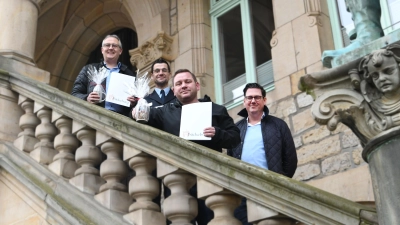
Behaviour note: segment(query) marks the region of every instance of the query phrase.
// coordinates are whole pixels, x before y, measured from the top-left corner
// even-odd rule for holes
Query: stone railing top
[[[375,215],[374,210],[318,189],[303,183],[251,165],[241,161],[172,135],[146,125],[140,124],[128,118],[88,103],[48,85],[33,80],[27,77],[11,73],[8,79],[12,89],[22,95],[27,96],[37,102],[46,106],[63,115],[71,118],[75,121],[89,126],[124,143],[134,149],[145,152],[179,168],[194,174],[200,178],[232,191],[257,203],[303,222],[311,224],[358,224],[362,221],[368,221],[367,217],[360,218],[360,214]],[[8,75],[3,73],[3,77]]]

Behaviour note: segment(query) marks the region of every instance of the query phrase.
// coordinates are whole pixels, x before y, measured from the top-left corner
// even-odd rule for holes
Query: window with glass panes
[[[274,28],[274,21],[272,4],[272,0],[211,0],[211,6],[210,13],[212,21],[213,50],[216,94],[216,101],[220,104],[224,104],[228,109],[242,103],[243,97],[243,88],[246,83],[253,82],[259,82],[267,91],[274,89],[273,80],[273,72],[270,42]]]

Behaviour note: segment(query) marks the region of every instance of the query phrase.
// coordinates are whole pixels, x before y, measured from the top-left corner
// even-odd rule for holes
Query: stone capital
[[[327,125],[329,130],[335,130],[339,122],[348,126],[360,140],[363,146],[380,134],[392,128],[400,126],[400,44],[393,44],[383,49],[376,50],[365,56],[339,67],[305,75],[300,79],[299,88],[313,95],[315,101],[311,109],[313,115],[316,121],[320,124]]]
[[[146,42],[142,45],[135,49],[129,50],[130,58],[131,63],[139,69],[142,69],[148,66],[155,60],[161,57],[168,61],[172,61],[176,58],[176,54],[173,50],[173,38],[168,35],[163,31],[159,31],[157,36]]]

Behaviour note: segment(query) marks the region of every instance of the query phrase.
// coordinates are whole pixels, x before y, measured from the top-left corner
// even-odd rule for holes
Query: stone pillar
[[[156,225],[166,225],[166,220],[160,209],[160,206],[153,202],[152,200],[160,194],[160,184],[157,178],[155,178],[152,174],[156,167],[156,158],[132,147],[124,145],[124,156],[123,154],[124,161],[128,161],[130,167],[134,170],[136,175],[129,182],[129,193],[135,201],[129,208],[129,214],[124,215],[125,219],[137,225],[145,225],[149,224]]]
[[[35,102],[34,107],[34,111],[37,115],[41,122],[36,128],[35,133],[36,138],[38,138],[41,142],[36,143],[33,150],[29,155],[38,162],[46,165],[50,164],[53,160],[53,158],[57,153],[54,148],[54,143],[53,141],[55,136],[58,132],[57,128],[50,122],[51,120],[52,110],[44,105]]]
[[[36,126],[40,123],[40,121],[33,112],[34,102],[30,99],[25,97],[19,94],[18,103],[25,112],[20,118],[19,123],[20,127],[23,131],[18,134],[18,138],[14,142],[14,146],[20,150],[29,153],[34,149],[34,145],[40,141],[35,137],[35,130]]]
[[[347,63],[331,69],[318,72],[301,77],[299,85],[300,89],[305,90],[317,97],[311,109],[313,116],[319,124],[326,125],[331,130],[335,130],[339,122],[348,126],[359,139],[364,148],[363,153],[364,161],[369,162],[378,215],[379,224],[400,224],[400,184],[398,172],[400,168],[400,164],[396,161],[400,156],[400,69],[400,42],[389,45],[382,49],[375,50],[382,42],[391,39],[386,36],[384,40],[379,39],[359,52],[357,51],[352,52],[352,56],[357,58],[348,59],[349,56],[339,56],[336,60],[347,59]],[[371,52],[364,57],[365,52]]]
[[[11,1],[7,0],[0,0],[0,27],[3,29],[0,33],[0,55],[11,58],[29,64],[34,65],[34,54],[36,38],[37,23],[39,11],[39,3],[42,0],[15,0]]]
[[[363,157],[365,161],[369,163],[372,181],[378,214],[379,224],[387,225],[392,224],[400,224],[400,202],[399,198],[400,194],[400,177],[399,173],[400,169],[400,164],[398,161],[400,158],[400,127],[396,127],[376,137],[367,144],[363,151]]]
[[[103,134],[97,131],[96,136],[96,145],[101,147],[102,152],[107,155],[107,159],[100,165],[100,176],[107,182],[101,186],[97,195],[95,195],[95,199],[99,202],[105,207],[113,211],[125,214],[132,203],[132,198],[127,192],[128,190],[125,184],[121,183],[122,179],[126,178],[128,174],[128,167],[122,159],[123,143],[113,138]]]
[[[73,120],[72,131],[83,144],[76,150],[75,156],[75,160],[81,167],[75,171],[74,177],[69,180],[70,183],[83,192],[94,195],[98,193],[100,186],[104,184],[105,180],[100,177],[99,171],[96,167],[101,163],[102,159],[102,154],[99,148],[95,146],[95,141],[96,131],[85,125],[77,122]]]
[[[171,190],[171,195],[164,200],[163,207],[164,215],[175,225],[191,225],[190,221],[194,219],[197,215],[198,211],[198,205],[197,200],[189,194],[189,190],[196,182],[195,176],[172,165],[158,159],[157,160],[157,176],[163,179],[164,184]]]
[[[58,152],[58,154],[54,156],[53,161],[49,166],[49,169],[58,175],[68,179],[73,177],[75,172],[80,166],[75,162],[75,157],[74,153],[79,145],[79,140],[72,133],[72,119],[53,111],[52,116],[52,122],[55,122],[56,127],[61,131],[55,138],[54,143],[54,147]]]
[[[200,178],[197,178],[198,198],[206,199],[206,204],[208,208],[212,209],[214,213],[214,218],[207,225],[241,225],[242,223],[234,217],[234,211],[239,205],[241,201],[241,197],[232,192],[212,183]]]

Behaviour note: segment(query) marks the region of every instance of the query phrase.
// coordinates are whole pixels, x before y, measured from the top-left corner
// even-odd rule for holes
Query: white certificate
[[[211,140],[211,137],[205,137],[203,131],[207,127],[212,127],[212,102],[203,102],[201,103],[195,103],[184,105],[182,107],[181,122],[180,129],[180,133],[179,137],[189,140]]]
[[[114,72],[110,74],[110,78],[109,84],[107,88],[106,95],[106,101],[109,102],[121,105],[128,107],[130,106],[130,102],[127,99],[128,95],[129,97],[128,86],[129,84],[133,84],[135,81],[135,77]]]

